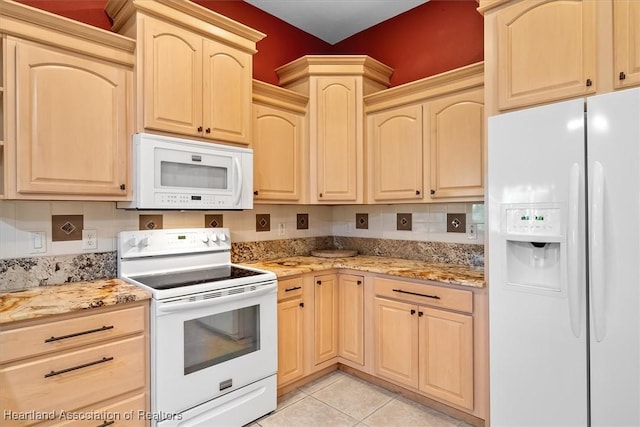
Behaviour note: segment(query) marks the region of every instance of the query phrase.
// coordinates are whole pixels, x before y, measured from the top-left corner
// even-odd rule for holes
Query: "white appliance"
[[[151,412],[149,418],[154,426],[162,427],[173,426],[242,426],[276,409],[277,335],[277,281],[274,273],[232,264],[230,260],[231,241],[228,229],[224,228],[187,229],[120,232],[118,242],[118,277],[152,292],[150,316],[151,344]]]
[[[253,209],[253,153],[251,149],[144,133],[134,134],[132,143],[133,191],[133,200],[129,202],[117,202],[117,208],[134,209],[227,210]]]
[[[492,426],[640,426],[640,90],[633,89],[508,113],[489,118],[488,167],[488,267],[490,330],[490,417]]]

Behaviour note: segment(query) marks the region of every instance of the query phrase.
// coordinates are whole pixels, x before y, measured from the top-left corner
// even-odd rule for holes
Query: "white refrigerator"
[[[489,118],[488,129],[488,248],[487,252],[490,326],[490,419],[493,426],[640,426],[640,89],[632,89],[503,114]]]

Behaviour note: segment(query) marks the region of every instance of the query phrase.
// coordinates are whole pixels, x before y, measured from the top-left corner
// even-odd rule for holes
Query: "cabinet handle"
[[[257,190],[253,192],[254,196],[258,196],[259,195],[259,191]]]
[[[126,188],[125,184],[122,184],[118,187],[122,190],[125,190]]]
[[[399,289],[393,289],[394,293],[395,292],[412,295],[425,297],[435,299],[440,299],[440,297],[436,295],[432,295],[416,293]]]
[[[419,196],[420,194],[420,190],[416,190],[416,196]]]
[[[319,193],[319,197],[322,198],[323,196],[323,194],[321,193]]]
[[[431,189],[430,192],[431,195],[433,195],[437,192],[435,190]]]
[[[361,285],[362,283],[362,281],[361,280],[357,280],[357,285]]]
[[[591,87],[593,83],[591,79],[587,79],[586,81],[586,85],[587,87]]]
[[[203,131],[203,127],[201,126],[200,125],[197,129],[198,132],[202,132]]]
[[[105,421],[104,423],[100,424],[97,426],[95,427],[107,427],[107,426],[115,424],[115,421],[111,420],[112,421]]]
[[[419,311],[418,314],[419,317],[421,317],[425,314],[421,311]]]
[[[286,287],[285,292],[288,292],[300,289],[302,288],[299,286],[295,286],[297,287],[287,288]]]
[[[61,340],[78,336],[94,333],[109,330],[114,328],[115,327],[111,325],[109,326],[104,326],[100,328],[85,331],[57,337],[53,336],[49,338],[44,340],[45,343],[47,343]]]
[[[48,378],[54,376],[72,371],[99,364],[114,360],[114,357],[103,357],[102,359],[95,361],[72,367],[57,371],[52,371],[49,373],[44,375],[44,378]]]
[[[300,302],[299,305],[301,308],[304,308],[304,302]]]
[[[317,280],[316,284],[319,285],[323,284],[322,283],[321,280]]]
[[[625,80],[626,78],[626,74],[624,72],[620,72],[619,75],[619,80]]]
[[[410,312],[411,315],[413,315],[417,312],[416,311],[415,309],[411,309]]]
[[[205,132],[208,134],[212,133],[211,132],[211,128],[206,128]]]

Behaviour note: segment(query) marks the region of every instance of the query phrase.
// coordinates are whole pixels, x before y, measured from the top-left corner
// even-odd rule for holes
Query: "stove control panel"
[[[230,232],[228,228],[190,228],[185,229],[140,230],[132,231],[124,231],[118,234],[118,256],[123,258],[164,255],[206,252],[230,252],[231,246]]]

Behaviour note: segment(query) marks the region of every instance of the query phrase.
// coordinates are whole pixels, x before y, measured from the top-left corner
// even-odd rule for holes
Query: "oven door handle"
[[[223,296],[204,299],[195,301],[183,302],[160,303],[157,308],[158,311],[163,312],[173,312],[199,308],[226,303],[251,297],[256,297],[271,293],[275,293],[278,284],[274,283],[273,284],[265,285],[253,291],[239,293]]]

